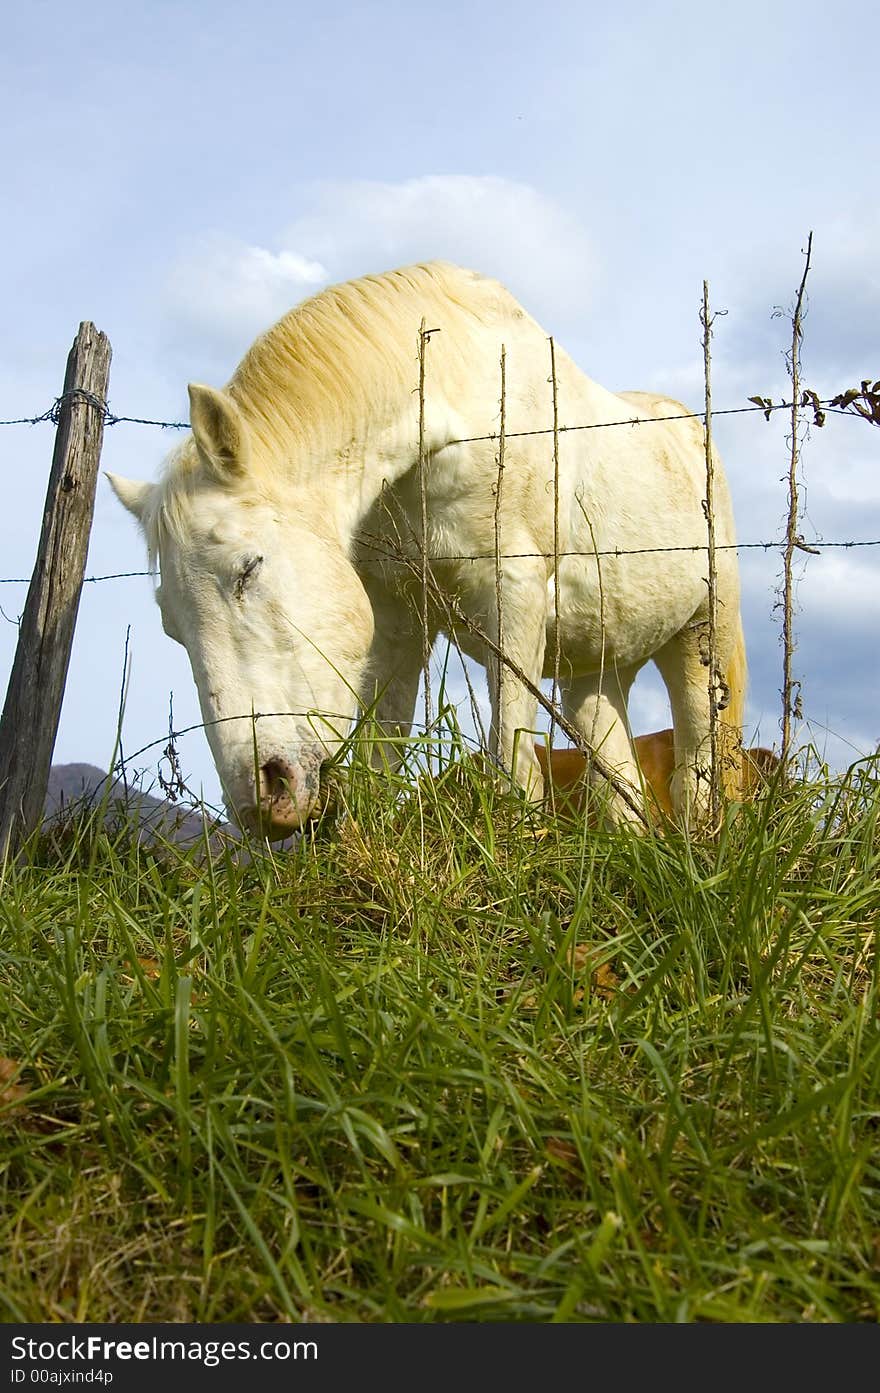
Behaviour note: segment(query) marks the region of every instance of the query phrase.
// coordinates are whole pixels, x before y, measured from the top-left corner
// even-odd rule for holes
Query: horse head
[[[282,473],[262,468],[258,439],[230,394],[192,384],[190,391],[192,436],[172,455],[161,483],[153,485],[108,476],[118,498],[139,522],[161,577],[155,593],[166,634],[186,648],[197,688],[206,732],[230,813],[240,825],[279,841],[320,813],[325,797],[324,767],[339,751],[358,708],[360,678],[372,637],[374,620],[368,599],[340,538],[334,517],[314,491],[288,485]]]

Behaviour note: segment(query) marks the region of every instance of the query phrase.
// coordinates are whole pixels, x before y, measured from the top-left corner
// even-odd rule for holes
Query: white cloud
[[[868,645],[871,641],[868,637],[876,627],[878,589],[880,585],[880,548],[868,548],[864,552],[844,551],[826,551],[818,558],[811,558],[800,585],[800,600],[811,626],[827,626],[838,633],[844,630],[864,635]]]
[[[286,247],[275,253],[263,247],[241,244],[222,236],[206,237],[176,262],[167,281],[164,335],[177,358],[187,358],[192,365],[185,375],[197,377],[197,369],[203,362],[226,378],[255,337],[295,304],[327,282],[328,274],[321,262]]]
[[[206,237],[177,260],[167,282],[164,341],[186,376],[227,377],[254,337],[300,300],[327,282],[442,257],[502,279],[530,310],[555,330],[562,323],[576,323],[588,305],[594,257],[588,239],[576,220],[552,200],[526,184],[495,177],[429,176],[396,183],[361,181],[312,185],[309,206],[278,240],[278,251],[217,236]]]
[[[313,206],[297,219],[287,231],[285,243],[323,260],[337,279],[436,258],[448,259],[502,280],[534,313],[552,322],[577,320],[590,301],[596,254],[583,228],[569,212],[528,184],[493,176],[432,175],[395,183],[360,181],[315,186]]]
[[[880,271],[876,255],[880,217],[875,207],[863,207],[818,221],[814,233],[806,289],[801,352],[802,382],[826,396],[858,384],[863,377],[876,375],[876,326],[880,305]],[[767,377],[767,367],[773,365],[777,382],[788,387],[782,354],[791,347],[791,316],[805,263],[801,244],[783,244],[777,235],[764,244],[761,256],[746,263],[739,254],[730,257],[729,276],[732,292],[729,324],[719,325],[718,340],[741,362],[754,362],[767,384],[754,390],[775,391],[775,384]]]

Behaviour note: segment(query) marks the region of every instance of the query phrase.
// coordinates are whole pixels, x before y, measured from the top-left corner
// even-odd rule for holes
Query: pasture
[[[771,785],[753,804],[730,804],[717,841],[599,829],[504,793],[463,753],[454,733],[435,779],[374,775],[355,753],[344,815],[281,855],[254,848],[251,860],[139,845],[130,828],[80,818],[36,839],[0,885],[4,1077],[0,1135],[0,1300],[5,1321],[875,1321],[880,1313],[880,1227],[877,915],[880,894],[879,771],[875,758],[832,780],[813,764],[810,784]]]

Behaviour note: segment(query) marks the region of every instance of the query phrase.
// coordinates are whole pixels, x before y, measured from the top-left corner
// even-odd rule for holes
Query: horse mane
[[[422,318],[436,314],[447,324],[451,310],[483,320],[494,312],[521,313],[512,296],[498,283],[446,262],[434,261],[333,285],[300,303],[255,340],[224,387],[243,415],[255,447],[247,487],[257,494],[269,491],[273,469],[280,459],[290,468],[298,454],[313,458],[323,445],[362,438],[370,423],[384,424],[418,382],[418,331]],[[194,494],[206,475],[190,435],[167,457],[163,473],[143,521],[151,562],[155,564],[163,532],[182,537]]]
[[[340,431],[361,436],[370,422],[382,423],[418,382],[418,330],[424,315],[443,314],[448,319],[451,307],[472,315],[486,312],[488,297],[477,288],[501,286],[446,262],[431,262],[364,277],[328,287],[292,309],[254,342],[231,377],[225,391],[234,399],[258,443],[272,455],[290,444],[315,447],[329,440],[340,441]]]

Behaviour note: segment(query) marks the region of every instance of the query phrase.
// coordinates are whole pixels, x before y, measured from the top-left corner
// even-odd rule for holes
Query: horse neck
[[[389,421],[372,423],[362,432],[346,430],[311,450],[300,447],[295,453],[302,462],[291,480],[297,494],[308,503],[308,513],[330,525],[346,547],[384,494],[418,465],[421,452],[429,468],[432,454],[455,437],[457,422],[435,402],[426,415],[420,432],[418,404],[407,401],[400,412]]]

